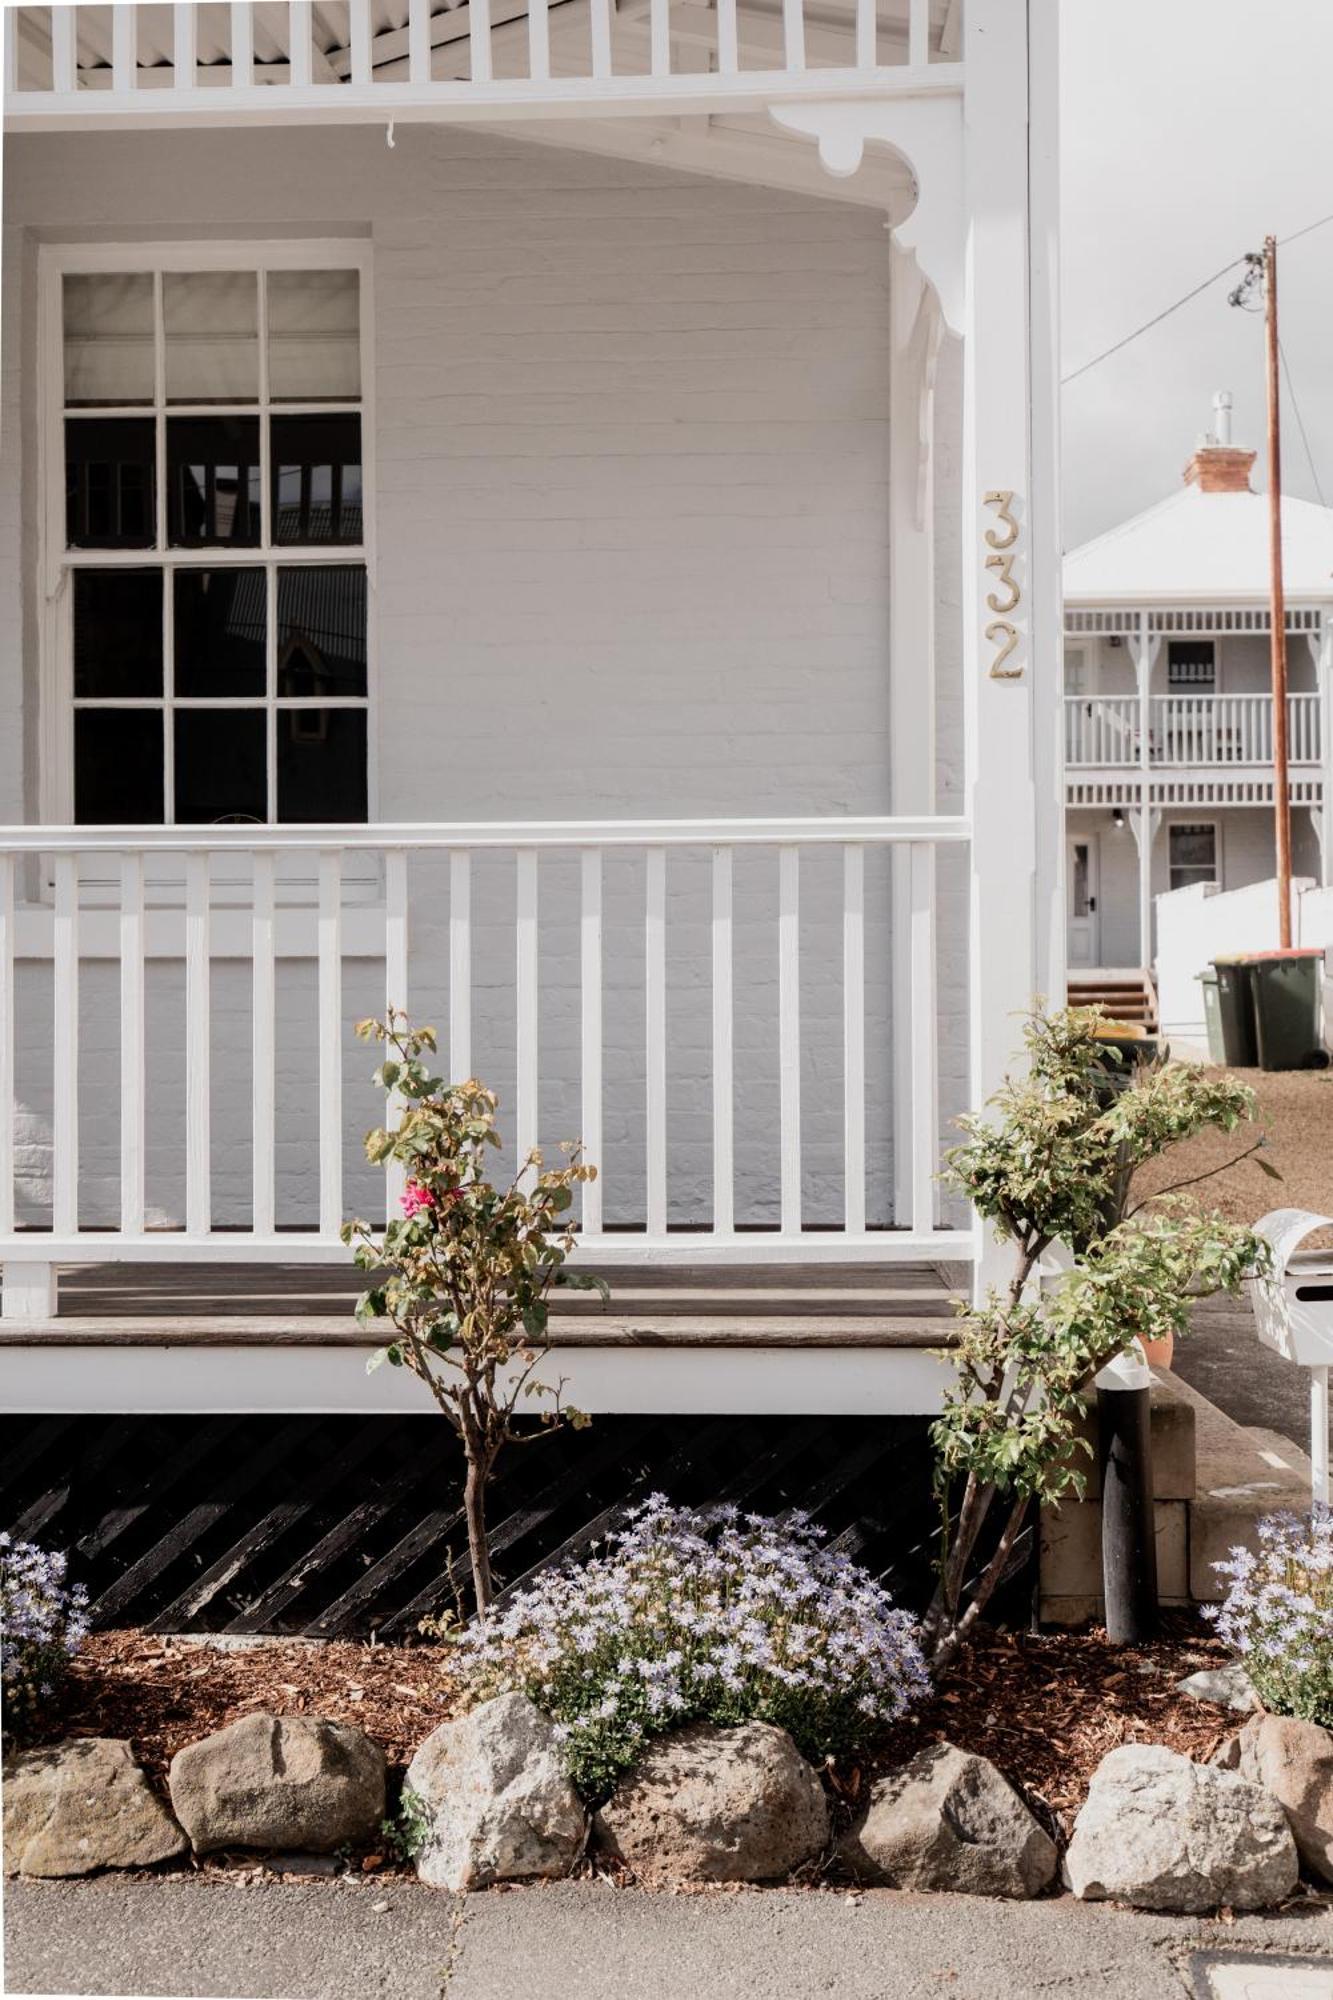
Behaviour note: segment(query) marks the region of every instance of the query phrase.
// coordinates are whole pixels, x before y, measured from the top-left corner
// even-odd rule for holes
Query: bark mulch
[[[834,1772],[833,1783],[851,1813],[875,1774],[907,1760],[926,1743],[943,1738],[989,1757],[1044,1816],[1067,1833],[1099,1761],[1120,1742],[1153,1741],[1206,1760],[1241,1721],[1225,1708],[1177,1695],[1173,1683],[1198,1668],[1225,1662],[1225,1648],[1183,1613],[1168,1637],[1140,1647],[1113,1647],[1101,1631],[1036,1636],[989,1634],[959,1657],[929,1701],[895,1729],[872,1760]],[[124,1630],[93,1633],[73,1663],[69,1699],[56,1734],[127,1737],[150,1776],[160,1784],[176,1750],[254,1709],[314,1714],[358,1725],[382,1745],[392,1767],[405,1765],[421,1740],[456,1708],[458,1696],[436,1647],[278,1642],[233,1652]]]
[[[1333,1215],[1333,1070],[1276,1072],[1239,1069],[1231,1073],[1256,1092],[1256,1121],[1229,1134],[1210,1131],[1171,1149],[1169,1154],[1142,1170],[1135,1187],[1145,1193],[1220,1167],[1223,1171],[1189,1190],[1204,1206],[1218,1208],[1229,1220],[1250,1224],[1274,1207],[1296,1207]],[[1280,1183],[1269,1178],[1253,1159],[1228,1166],[1262,1131],[1269,1140],[1262,1157],[1281,1175]]]

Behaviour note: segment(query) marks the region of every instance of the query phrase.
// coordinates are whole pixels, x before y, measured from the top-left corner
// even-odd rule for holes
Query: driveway
[[[1240,1992],[1333,1998],[1333,1908],[1304,1904],[1298,1914],[1221,1923],[1108,1910],[1068,1899],[1014,1905],[961,1897],[778,1891],[651,1895],[578,1882],[456,1898],[406,1882],[233,1883],[215,1878],[102,1879],[86,1882],[17,1884],[6,1888],[6,1992],[243,1997],[247,2000],[706,2000],[930,2000],[1042,2000],[1061,1994],[1101,2000],[1163,2000],[1210,1995],[1196,1957],[1204,1949],[1271,1960],[1262,1985],[1251,1979]]]

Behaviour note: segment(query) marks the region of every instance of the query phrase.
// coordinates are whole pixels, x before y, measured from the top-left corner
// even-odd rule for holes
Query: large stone
[[[197,1853],[232,1847],[326,1852],[377,1833],[385,1808],[385,1760],[382,1751],[358,1728],[324,1719],[257,1712],[181,1749],[172,1761],[168,1775],[172,1804]]]
[[[1162,1745],[1123,1745],[1103,1758],[1077,1819],[1064,1864],[1069,1885],[1080,1898],[1118,1900],[1148,1909],[1198,1913],[1221,1906],[1253,1910],[1279,1903],[1292,1891],[1298,1876],[1298,1854],[1281,1804],[1258,1786],[1232,1770],[1195,1763]]]
[[[459,1892],[505,1880],[566,1875],[582,1852],[587,1834],[586,1814],[565,1767],[555,1726],[526,1696],[510,1692],[436,1728],[417,1749],[404,1781],[421,1805],[428,1831],[416,1863],[421,1880]]]
[[[904,1889],[957,1892],[1020,1899],[1038,1895],[1052,1883],[1058,1864],[1058,1849],[1004,1777],[988,1760],[943,1742],[923,1749],[910,1763],[874,1783],[865,1816],[843,1845],[843,1856],[857,1874]]]
[[[101,1869],[147,1867],[182,1854],[188,1845],[184,1834],[150,1787],[126,1740],[87,1738],[15,1753],[3,1767],[3,1840],[5,1873],[47,1877],[81,1876]]]
[[[1283,1805],[1299,1852],[1308,1867],[1325,1881],[1333,1882],[1333,1733],[1312,1722],[1268,1714],[1254,1715],[1239,1732],[1235,1765],[1242,1777],[1262,1787]]]
[[[643,1882],[713,1881],[763,1881],[783,1878],[822,1850],[828,1838],[828,1808],[820,1780],[784,1730],[753,1721],[731,1729],[697,1723],[655,1741],[599,1813],[595,1823],[599,1845],[627,1864]]]

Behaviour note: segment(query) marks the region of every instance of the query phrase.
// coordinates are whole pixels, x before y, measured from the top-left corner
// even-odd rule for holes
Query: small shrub
[[[66,1584],[67,1557],[0,1534],[0,1680],[3,1690],[5,1737],[23,1739],[36,1733],[46,1723],[62,1691],[69,1659],[87,1634],[87,1596],[83,1586]]]
[[[823,1546],[824,1533],[799,1514],[782,1523],[729,1508],[677,1509],[655,1495],[610,1542],[608,1554],[541,1577],[504,1611],[479,1620],[457,1641],[466,1677],[480,1698],[520,1689],[558,1722],[574,1782],[589,1801],[605,1797],[652,1737],[696,1720],[725,1725],[758,1719],[785,1728],[812,1762],[856,1749],[901,1716],[929,1685],[913,1621],[863,1569]]]
[[[1252,1682],[1268,1710],[1333,1727],[1333,1514],[1318,1508],[1307,1520],[1287,1512],[1269,1516],[1258,1523],[1259,1552],[1236,1547],[1229,1560],[1212,1565],[1231,1582],[1222,1605],[1206,1607],[1204,1615],[1215,1622],[1220,1636],[1240,1655]]]
[[[413,1864],[425,1848],[430,1829],[430,1816],[425,1804],[414,1790],[404,1784],[396,1813],[381,1820],[381,1833],[396,1860],[403,1865]]]

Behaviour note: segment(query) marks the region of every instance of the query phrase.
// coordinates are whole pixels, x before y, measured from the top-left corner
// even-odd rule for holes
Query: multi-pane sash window
[[[123,266],[65,267],[58,272],[64,508],[58,531],[67,575],[69,679],[73,705],[72,806],[77,822],[102,824],[365,820],[367,812],[368,635],[362,386],[363,260],[355,250],[280,256],[264,249],[216,260],[172,246],[171,252],[126,252]]]
[[[1169,886],[1171,890],[1217,881],[1217,829],[1214,823],[1185,824],[1177,822],[1168,829],[1169,871]]]

